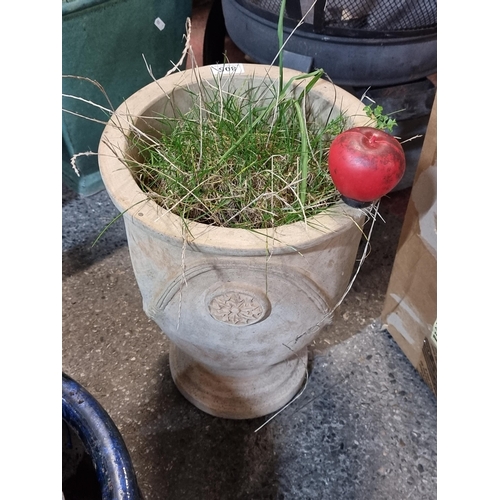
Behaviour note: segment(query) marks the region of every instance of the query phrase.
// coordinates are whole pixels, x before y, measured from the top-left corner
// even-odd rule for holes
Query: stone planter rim
[[[148,84],[128,98],[115,112],[105,127],[98,149],[99,167],[103,181],[111,200],[124,217],[152,231],[157,237],[177,246],[183,246],[185,237],[184,225],[180,217],[169,212],[147,197],[137,184],[132,174],[122,161],[120,152],[124,150],[130,130],[127,117],[139,118],[148,109],[178,87],[193,82],[195,72],[199,72],[199,77],[206,80],[213,80],[211,66],[197,68],[178,72]],[[307,249],[311,243],[333,231],[340,231],[352,220],[360,220],[360,210],[339,202],[339,204],[309,219],[307,223],[301,221],[273,228],[251,231],[246,229],[219,227],[189,221],[189,246],[204,252],[229,255],[265,255],[269,250],[269,241],[272,240],[273,253],[289,253]],[[351,120],[350,126],[365,126],[371,122],[364,112],[362,102],[346,91],[327,81],[321,80],[313,87],[313,94],[328,101],[340,99],[340,108]],[[245,76],[264,77],[268,74],[273,80],[278,78],[279,67],[244,63]],[[284,81],[302,73],[295,70],[284,68]]]

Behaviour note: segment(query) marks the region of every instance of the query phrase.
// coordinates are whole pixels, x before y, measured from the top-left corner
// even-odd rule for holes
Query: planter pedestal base
[[[306,374],[307,364],[307,351],[305,347],[299,353],[284,361],[271,366],[253,370],[241,370],[223,373],[208,366],[200,363],[177,347],[171,344],[170,357],[170,367],[173,379],[177,387],[186,399],[203,411],[217,417],[235,419],[248,419],[260,417],[277,411],[292,399],[299,390]]]

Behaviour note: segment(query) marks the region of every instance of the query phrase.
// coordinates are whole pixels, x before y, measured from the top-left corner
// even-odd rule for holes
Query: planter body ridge
[[[136,183],[131,172],[123,163],[123,152],[127,150],[128,120],[144,130],[157,126],[152,118],[156,112],[168,113],[168,101],[174,101],[177,107],[183,108],[183,88],[195,89],[196,82],[192,69],[172,75],[142,89],[131,97],[119,108],[106,127],[99,148],[100,171],[106,188],[113,202],[123,213],[132,263],[146,314],[155,321],[171,341],[170,366],[173,378],[181,393],[200,409],[216,416],[228,418],[254,418],[276,411],[293,398],[303,383],[307,367],[307,345],[331,323],[331,310],[341,298],[350,280],[361,236],[364,213],[343,203],[311,219],[308,224],[301,222],[257,232],[190,223],[188,233],[180,218],[147,199]],[[352,118],[351,126],[368,123],[359,100],[330,83],[321,81],[312,89],[310,106],[322,120],[329,112],[329,104],[335,103]],[[244,64],[244,74],[230,77],[231,85],[242,86],[251,77],[252,82],[277,78],[278,68]],[[196,69],[201,79],[214,81],[209,66]],[[299,72],[285,70],[285,81]]]

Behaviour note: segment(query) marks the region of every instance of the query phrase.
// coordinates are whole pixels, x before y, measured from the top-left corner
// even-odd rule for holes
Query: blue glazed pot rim
[[[93,463],[101,490],[103,500],[143,500],[131,459],[125,443],[118,429],[108,414],[96,399],[84,388],[80,384],[64,373],[62,373],[62,418],[75,432],[82,442]]]

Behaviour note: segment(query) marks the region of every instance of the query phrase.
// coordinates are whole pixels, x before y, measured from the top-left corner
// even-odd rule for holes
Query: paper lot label
[[[225,64],[221,64],[211,65],[211,71],[214,76],[218,75],[222,75],[243,74],[244,72],[244,68],[243,64],[239,63],[229,63]]]

